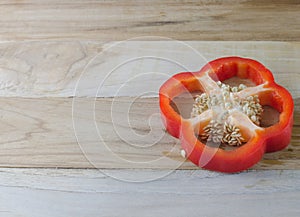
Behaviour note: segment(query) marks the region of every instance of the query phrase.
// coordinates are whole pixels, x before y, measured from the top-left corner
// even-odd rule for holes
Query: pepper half
[[[175,75],[166,81],[161,87],[159,91],[159,97],[162,120],[167,131],[173,136],[180,139],[183,150],[189,160],[200,167],[211,170],[230,173],[237,172],[250,168],[260,160],[265,152],[271,152],[278,151],[286,147],[290,143],[293,121],[293,110],[294,108],[292,96],[285,88],[275,83],[272,73],[264,66],[255,60],[238,57],[226,57],[211,61],[207,64],[198,72],[183,72]],[[173,99],[183,93],[192,93],[198,91],[209,95],[216,94],[221,94],[218,81],[222,82],[234,77],[250,80],[254,85],[232,95],[234,98],[243,99],[249,96],[257,95],[259,99],[260,104],[264,106],[269,106],[276,110],[279,114],[278,122],[270,126],[260,126],[253,123],[248,116],[235,107],[227,110],[226,113],[230,121],[241,129],[241,133],[246,140],[245,144],[231,150],[227,150],[205,144],[197,136],[210,121],[218,117],[221,111],[215,111],[212,107],[194,118],[183,118],[173,106]]]

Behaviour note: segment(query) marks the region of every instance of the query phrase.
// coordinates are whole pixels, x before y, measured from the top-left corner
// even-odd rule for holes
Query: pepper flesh
[[[200,167],[221,172],[238,172],[249,168],[258,162],[262,157],[265,152],[272,152],[280,150],[284,148],[290,143],[293,121],[293,101],[291,95],[286,89],[275,83],[272,73],[264,66],[255,60],[238,57],[226,57],[212,61],[207,64],[198,72],[185,72],[174,75],[161,86],[159,93],[161,114],[163,122],[168,132],[173,136],[180,139],[183,150],[185,150],[187,158]],[[199,141],[196,135],[200,127],[206,124],[212,119],[213,111],[207,111],[195,118],[183,118],[180,114],[176,112],[172,106],[172,100],[177,96],[183,93],[191,93],[197,91],[205,92],[209,94],[213,93],[217,88],[216,81],[223,81],[235,76],[244,79],[250,79],[256,86],[247,88],[239,93],[238,97],[244,97],[257,94],[262,105],[268,105],[274,108],[280,113],[278,123],[268,127],[263,127],[257,126],[237,111],[232,111],[230,115],[235,123],[239,124],[244,133],[248,138],[247,142],[243,145],[233,150],[224,150],[217,147],[211,147]]]

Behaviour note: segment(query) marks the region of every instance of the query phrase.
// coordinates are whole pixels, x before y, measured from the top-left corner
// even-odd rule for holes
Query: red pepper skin
[[[250,168],[260,160],[265,152],[271,152],[278,151],[286,147],[290,143],[293,123],[293,112],[294,106],[291,94],[283,87],[275,83],[272,73],[264,66],[255,60],[238,57],[226,57],[211,61],[198,72],[187,72],[176,74],[164,83],[161,87],[159,93],[161,114],[163,122],[168,132],[173,136],[180,139],[182,147],[186,152],[187,158],[200,167],[211,170],[230,173],[237,172]],[[279,122],[269,127],[259,129],[254,131],[252,137],[242,146],[230,151],[208,146],[199,141],[195,135],[195,131],[190,119],[184,119],[175,111],[171,105],[172,99],[180,94],[185,92],[204,91],[204,87],[200,84],[199,79],[203,74],[208,72],[213,79],[222,81],[235,76],[252,80],[257,85],[264,84],[263,88],[269,90],[259,94],[260,101],[262,105],[269,105],[276,109],[280,113]]]
[[[188,72],[184,72],[175,75],[171,78],[166,81],[161,87],[159,93],[160,104],[161,114],[162,119],[167,131],[174,137],[179,138],[182,118],[171,106],[171,102],[173,98],[181,93],[186,92],[191,92],[202,89],[197,79],[194,75],[194,73]]]

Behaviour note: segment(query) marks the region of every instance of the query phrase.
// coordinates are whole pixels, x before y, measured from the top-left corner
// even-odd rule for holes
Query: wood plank
[[[57,39],[62,40],[66,39],[111,40],[122,40],[139,36],[157,35],[182,40],[267,40],[290,41],[299,40],[300,32],[300,17],[299,13],[300,5],[298,1],[293,0],[281,1],[237,0],[222,1],[218,0],[166,1],[162,2],[157,0],[153,1],[119,1],[115,0],[105,1],[56,0],[15,0],[11,1],[4,0],[0,1],[0,40],[30,40],[37,39],[42,40]]]
[[[14,169],[0,169],[0,188],[1,192],[0,201],[0,215],[11,217],[40,217],[89,216],[93,217],[100,216],[184,216],[188,213],[191,217],[200,215],[209,217],[216,216],[240,216],[244,217],[257,216],[284,216],[297,217],[300,213],[298,202],[300,198],[300,171],[254,171],[231,175],[228,175],[205,171],[176,171],[165,177],[149,182],[138,183],[124,182],[110,178],[97,170]],[[125,173],[132,177],[143,177],[147,174],[158,172],[145,170],[117,170],[116,173]]]
[[[57,97],[82,96],[97,97],[118,96],[136,96],[146,92],[151,92],[155,96],[161,84],[171,76],[182,71],[197,71],[210,60],[220,57],[236,55],[255,59],[266,65],[274,74],[276,81],[291,91],[295,98],[300,97],[300,88],[298,84],[300,80],[299,68],[300,62],[300,42],[242,42],[192,41],[182,42],[165,40],[160,37],[161,41],[140,41],[110,42],[106,43],[99,41],[62,41],[8,42],[0,43],[0,96],[7,97]]]
[[[108,98],[17,98],[7,97],[9,98],[0,98],[1,118],[0,126],[2,130],[0,134],[0,167],[30,167],[75,168],[120,168],[130,168],[183,169],[197,169],[189,162],[184,162],[180,154],[180,143],[164,131],[160,118],[157,98],[134,98],[128,97]],[[275,153],[266,154],[264,158],[254,169],[300,169],[300,145],[299,141],[300,129],[300,100],[298,97],[295,101],[295,115],[292,141],[288,148],[282,151]]]

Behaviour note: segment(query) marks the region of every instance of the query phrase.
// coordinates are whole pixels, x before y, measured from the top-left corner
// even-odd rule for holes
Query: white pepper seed
[[[183,158],[186,158],[186,154],[185,150],[181,149],[180,153]]]

